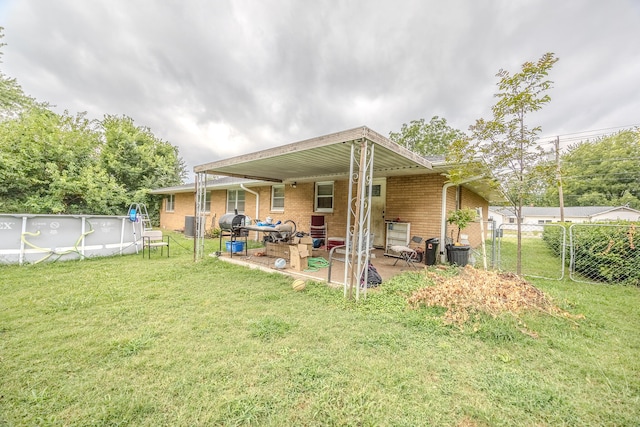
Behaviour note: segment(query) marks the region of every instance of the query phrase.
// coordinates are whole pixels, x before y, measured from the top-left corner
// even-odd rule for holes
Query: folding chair
[[[311,215],[311,219],[310,230],[310,235],[314,240],[314,247],[319,247],[324,246],[328,251],[327,244],[327,224],[325,224],[325,220],[324,216]],[[316,246],[316,241],[320,244]]]
[[[399,260],[404,260],[407,265],[416,268],[414,263],[419,263],[422,258],[421,254],[417,250],[422,242],[424,238],[417,236],[413,236],[411,240],[407,246],[391,246],[392,250],[399,253],[400,257],[396,259],[393,265],[395,266]],[[418,245],[416,248],[410,246],[411,243]]]
[[[148,248],[148,259],[151,255],[151,248],[161,247],[161,255],[163,255],[163,249],[166,245],[167,249],[167,257],[169,257],[169,236],[163,236],[162,231],[158,230],[148,230],[143,232],[142,236],[143,240],[143,247],[142,254],[144,259],[145,249]]]

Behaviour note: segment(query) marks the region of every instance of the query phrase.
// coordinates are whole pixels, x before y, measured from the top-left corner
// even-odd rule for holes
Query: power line
[[[559,137],[563,139],[563,141],[570,140],[576,140],[585,139],[587,136],[592,138],[602,136],[609,135],[616,132],[616,130],[628,130],[640,127],[640,123],[628,125],[590,130],[588,130],[557,135],[542,137],[538,139],[543,141],[548,139],[552,141],[546,141],[553,143],[556,138]]]

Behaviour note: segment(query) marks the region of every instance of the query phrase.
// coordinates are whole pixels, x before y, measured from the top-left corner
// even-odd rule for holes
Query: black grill
[[[219,226],[222,232],[225,232],[233,237],[243,236],[247,234],[247,230],[242,229],[245,225],[246,219],[245,215],[230,213],[221,216],[219,220]]]

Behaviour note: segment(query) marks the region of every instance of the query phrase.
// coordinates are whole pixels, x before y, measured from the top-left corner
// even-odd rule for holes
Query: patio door
[[[371,208],[371,229],[374,236],[374,241],[373,243],[375,247],[384,247],[385,241],[385,233],[386,231],[384,214],[385,216],[386,194],[386,178],[375,178],[372,183]]]

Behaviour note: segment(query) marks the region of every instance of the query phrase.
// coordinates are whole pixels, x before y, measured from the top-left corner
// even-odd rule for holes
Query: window
[[[371,197],[380,197],[381,195],[381,185],[377,184],[376,185],[372,185]],[[369,188],[367,185],[365,192],[365,197],[368,197],[369,193]]]
[[[245,190],[227,190],[227,213],[233,213],[237,210],[238,213],[244,213],[245,207]]]
[[[274,211],[280,211],[280,212],[284,211],[285,185],[273,185],[271,195],[271,210]]]
[[[315,205],[314,207],[316,212],[333,212],[334,186],[333,180],[329,182],[317,182],[315,188]]]
[[[204,211],[207,212],[207,213],[211,211],[211,192],[206,192],[205,195]]]
[[[175,202],[174,195],[172,194],[170,195],[168,195],[165,199],[165,211],[168,212],[174,212]]]

